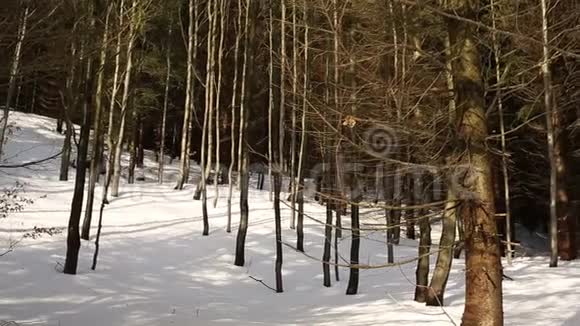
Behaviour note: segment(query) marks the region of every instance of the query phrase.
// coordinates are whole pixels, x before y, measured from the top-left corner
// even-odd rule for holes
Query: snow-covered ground
[[[246,267],[233,266],[236,229],[230,234],[225,232],[227,187],[220,188],[220,199],[216,208],[209,206],[211,232],[208,237],[201,236],[201,203],[191,200],[193,185],[180,192],[173,190],[173,180],[177,172],[176,165],[168,165],[165,185],[157,185],[155,178],[156,163],[148,156],[144,172],[146,180],[133,185],[122,184],[121,195],[106,207],[99,263],[95,272],[89,269],[94,246],[92,242],[82,242],[78,276],[65,275],[59,272],[64,262],[66,231],[74,182],[58,182],[59,158],[40,165],[16,169],[0,168],[0,187],[9,188],[17,181],[25,185],[26,197],[34,199],[34,203],[0,221],[0,254],[12,243],[18,241],[13,251],[0,258],[0,320],[14,320],[24,325],[94,326],[197,325],[459,325],[464,301],[463,259],[456,260],[449,280],[445,308],[429,307],[413,302],[415,264],[361,271],[359,295],[345,296],[348,269],[340,268],[340,281],[328,288],[322,287],[322,264],[317,260],[322,254],[323,228],[311,219],[305,221],[305,250],[313,259],[284,246],[284,293],[277,294],[252,278],[273,286],[275,248],[273,211],[266,192],[250,190],[250,224],[247,238]],[[514,281],[504,281],[504,306],[506,325],[580,325],[580,262],[562,262],[557,270],[548,268],[548,258],[541,256],[519,257],[505,271]],[[40,116],[12,113],[10,121],[14,128],[6,146],[3,165],[45,158],[60,152],[62,137],[54,132],[55,121]],[[361,264],[383,264],[386,260],[383,232],[366,233],[361,248]],[[404,240],[396,249],[397,260],[416,256],[416,241]],[[294,245],[295,233],[288,228],[289,209],[283,212],[283,241]],[[323,209],[315,203],[307,203],[307,215],[317,218],[323,218]],[[34,233],[34,228],[55,228],[57,234],[22,238],[26,234]],[[349,235],[346,231],[339,247],[341,256],[347,258],[350,247]],[[236,193],[233,209],[235,223],[240,219]],[[365,222],[372,223],[371,212],[365,215]],[[433,238],[438,239],[438,226],[434,226]],[[214,192],[212,188],[208,193],[212,203]],[[69,175],[74,179],[74,168]],[[98,189],[96,202],[100,201]]]

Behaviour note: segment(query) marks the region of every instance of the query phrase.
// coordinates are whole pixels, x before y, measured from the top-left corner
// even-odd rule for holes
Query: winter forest
[[[580,325],[580,265],[578,261],[580,190],[580,1],[570,0],[0,0],[0,294],[0,325],[100,326],[211,325],[449,325],[478,326],[525,325]]]

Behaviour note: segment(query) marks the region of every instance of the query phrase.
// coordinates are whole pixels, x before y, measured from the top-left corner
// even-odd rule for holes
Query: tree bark
[[[275,277],[276,279],[276,292],[279,293],[283,292],[282,271],[283,258],[282,243],[281,221],[280,206],[280,198],[281,184],[282,182],[280,172],[276,172],[274,176],[274,199],[275,221],[276,247]]]
[[[131,20],[129,24],[129,39],[126,51],[126,55],[127,59],[124,80],[124,86],[121,104],[121,109],[120,124],[118,132],[113,161],[113,172],[112,181],[111,196],[115,197],[119,197],[119,188],[122,168],[121,163],[122,149],[125,131],[126,119],[128,108],[129,93],[131,86],[131,79],[133,64],[133,50],[136,33],[136,12],[137,4],[136,0],[133,0],[131,8]]]
[[[194,17],[194,7],[197,7],[197,0],[188,0],[188,15],[189,19],[188,28],[187,57],[187,68],[186,93],[181,141],[180,162],[180,172],[175,189],[182,190],[189,177],[189,145],[190,121],[193,107],[192,102],[195,100],[192,98],[194,78],[193,76],[194,64],[193,58],[194,46],[194,28],[196,17]]]
[[[452,265],[453,255],[453,248],[455,241],[456,231],[456,212],[457,202],[452,191],[448,191],[447,198],[443,214],[441,239],[439,245],[439,251],[436,264],[430,284],[427,292],[426,303],[429,306],[444,306],[444,294]]]
[[[171,57],[171,44],[170,42],[172,34],[173,24],[173,20],[171,19],[168,29],[168,39],[166,53],[166,78],[165,83],[164,102],[162,118],[161,126],[160,141],[160,151],[159,155],[158,168],[158,183],[162,184],[164,180],[165,149],[165,143],[167,118],[167,114],[169,102],[169,93],[171,78],[171,70],[172,66]]]
[[[455,194],[463,201],[461,212],[465,225],[466,271],[466,300],[462,322],[464,326],[480,325],[493,326],[503,326],[502,277],[499,244],[495,219],[495,209],[491,159],[486,149],[486,140],[488,133],[485,109],[480,55],[473,25],[460,20],[447,19],[451,47],[456,53],[453,65],[454,79],[457,92],[457,122],[458,134],[466,147],[462,156],[462,163],[469,168],[463,175],[467,177],[466,189]],[[471,0],[458,0],[452,2],[454,13],[466,18],[476,20],[479,9],[479,1]]]
[[[419,218],[420,237],[418,254],[419,258],[416,270],[416,278],[415,301],[420,302],[425,302],[427,295],[429,271],[431,239],[431,229],[428,209],[419,209],[417,218]],[[430,180],[429,176],[415,175],[415,192],[416,204],[427,204],[431,202]]]
[[[23,10],[18,32],[18,37],[10,70],[10,74],[8,91],[6,95],[6,103],[3,112],[3,116],[0,121],[1,125],[0,136],[0,158],[2,157],[3,151],[3,147],[5,140],[6,130],[8,126],[8,123],[10,108],[12,104],[12,99],[16,86],[16,81],[19,73],[21,53],[24,40],[26,33],[29,14],[29,9],[26,5]]]
[[[67,237],[67,248],[64,268],[63,272],[66,274],[77,274],[78,256],[81,244],[80,239],[79,226],[81,217],[85,186],[86,168],[86,163],[90,133],[91,112],[90,107],[92,103],[93,79],[92,58],[88,56],[84,75],[83,100],[83,121],[81,127],[79,143],[77,155],[77,162],[75,184],[69,219]]]
[[[102,96],[104,80],[104,72],[107,59],[108,34],[109,26],[109,19],[113,6],[109,4],[103,28],[103,34],[100,52],[100,60],[97,72],[97,82],[95,94],[94,105],[93,135],[89,182],[88,187],[85,214],[82,227],[81,238],[85,240],[89,240],[94,198],[96,183],[100,173],[100,158],[102,143],[102,121],[101,117],[102,113]]]

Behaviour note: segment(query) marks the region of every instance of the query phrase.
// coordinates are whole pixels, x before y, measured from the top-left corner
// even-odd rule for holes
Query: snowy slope
[[[167,184],[157,186],[154,176],[156,163],[148,158],[145,169],[146,181],[131,185],[122,184],[121,196],[106,207],[100,259],[96,272],[89,269],[93,243],[82,241],[79,275],[71,276],[57,272],[64,261],[66,233],[22,239],[22,235],[32,231],[34,227],[53,227],[63,231],[67,225],[73,182],[58,182],[58,167],[60,160],[56,159],[34,167],[15,169],[0,169],[0,186],[8,187],[18,180],[25,184],[26,195],[36,202],[0,221],[0,254],[10,241],[21,240],[12,252],[0,258],[0,320],[15,320],[25,325],[91,326],[200,325],[443,325],[460,324],[464,298],[463,260],[456,260],[449,282],[444,310],[413,303],[415,265],[361,271],[360,294],[351,297],[344,294],[348,277],[348,269],[340,269],[341,281],[328,288],[322,287],[322,267],[317,258],[322,255],[323,228],[312,220],[305,220],[305,249],[311,258],[284,247],[284,293],[278,295],[249,276],[273,286],[275,249],[273,211],[266,192],[252,190],[250,194],[250,224],[247,238],[246,267],[233,266],[236,230],[232,234],[225,233],[227,188],[220,188],[221,197],[216,208],[209,206],[211,231],[208,237],[201,237],[201,203],[191,200],[193,185],[180,192],[172,189],[177,166],[167,166]],[[580,262],[562,263],[558,269],[549,269],[547,257],[519,258],[505,272],[515,279],[504,283],[506,325],[580,325]],[[24,162],[48,157],[60,151],[62,137],[54,132],[54,120],[38,116],[13,113],[10,122],[19,128],[9,137],[4,164]],[[361,262],[368,264],[385,264],[384,234],[378,231],[362,241]],[[404,240],[395,250],[399,260],[416,256],[415,241]],[[289,210],[284,210],[283,240],[291,245],[295,244],[295,233],[288,228]],[[324,212],[316,203],[307,203],[307,215],[322,219]],[[340,255],[347,258],[350,246],[347,232],[340,244]],[[237,196],[234,201],[234,221],[239,220]],[[368,213],[366,222],[372,223],[372,214]],[[212,188],[208,193],[212,202],[214,193]],[[96,202],[100,201],[98,189]]]

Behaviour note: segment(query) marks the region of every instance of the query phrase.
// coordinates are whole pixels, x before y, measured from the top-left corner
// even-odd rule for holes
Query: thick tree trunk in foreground
[[[475,27],[471,24],[453,19],[447,19],[451,48],[455,53],[453,65],[454,78],[457,91],[457,120],[458,134],[465,143],[466,149],[461,160],[469,168],[466,174],[467,180],[467,187],[456,194],[463,203],[460,212],[464,220],[465,228],[466,268],[466,293],[465,308],[462,320],[463,326],[503,326],[502,277],[499,243],[496,226],[492,168],[491,159],[486,149],[486,139],[488,134],[485,110],[483,82],[481,76],[481,57],[475,35]],[[479,9],[479,1],[471,0],[457,0],[452,2],[451,6],[454,13],[467,18],[476,20]]]

